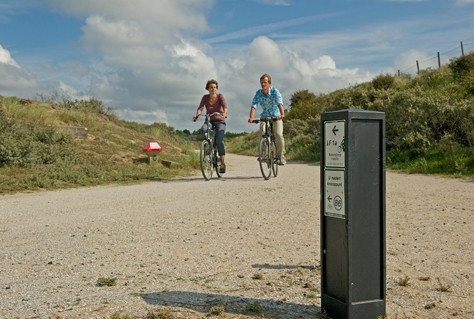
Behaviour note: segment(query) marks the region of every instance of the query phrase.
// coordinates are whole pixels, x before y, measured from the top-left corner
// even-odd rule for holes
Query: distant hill
[[[36,101],[0,96],[0,193],[9,193],[28,190],[53,189],[114,183],[121,183],[142,180],[166,178],[194,174],[198,166],[198,157],[193,150],[197,147],[196,142],[185,139],[172,128],[162,124],[145,125],[118,119],[111,110],[104,107],[101,101],[93,99],[88,101]],[[157,157],[155,161],[144,152],[145,144],[152,141],[159,143],[163,150]]]

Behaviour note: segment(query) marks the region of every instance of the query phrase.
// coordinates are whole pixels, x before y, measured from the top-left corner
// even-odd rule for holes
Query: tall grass
[[[123,183],[157,179],[163,179],[194,174],[199,165],[198,157],[194,151],[198,146],[197,142],[187,140],[177,134],[174,129],[162,124],[147,125],[119,120],[110,109],[105,109],[99,101],[69,101],[63,104],[57,104],[38,101],[23,100],[10,97],[0,97],[0,193],[10,193],[29,190],[54,189],[83,186],[90,186],[111,183]],[[156,161],[150,160],[143,150],[145,144],[151,141],[159,142],[163,149]],[[87,136],[78,135],[74,131],[67,128],[87,127]]]

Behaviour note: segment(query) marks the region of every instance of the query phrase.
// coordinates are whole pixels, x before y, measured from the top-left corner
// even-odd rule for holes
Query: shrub
[[[394,82],[394,76],[387,74],[383,74],[376,77],[372,80],[372,84],[375,90],[385,90],[390,89]]]
[[[73,145],[74,140],[72,136],[66,133],[57,132],[54,128],[41,126],[32,124],[25,125],[24,123],[0,119],[0,139],[2,143],[0,146],[0,167],[10,165],[16,165],[22,167],[26,167],[38,164],[51,164],[61,160],[73,160],[75,156]]]
[[[470,53],[470,54],[456,58],[451,60],[449,67],[452,71],[455,79],[462,79],[462,78],[470,73],[474,72],[474,53]]]

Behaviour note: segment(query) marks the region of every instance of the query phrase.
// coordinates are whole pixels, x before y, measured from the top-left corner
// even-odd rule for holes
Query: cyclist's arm
[[[221,115],[225,118],[227,118],[228,112],[228,110],[227,103],[223,94],[219,94],[219,97],[221,101],[222,109],[223,111]]]
[[[196,114],[193,118],[194,123],[202,113],[202,109],[200,109],[198,108],[196,112]]]
[[[252,122],[254,119],[256,109],[253,107],[251,107],[248,121],[249,123],[253,123]]]
[[[285,116],[285,112],[283,104],[279,103],[278,105],[280,112],[281,116],[280,114],[280,117],[282,120]]]
[[[193,117],[193,121],[196,121],[198,117],[202,114],[203,109],[205,105],[206,101],[208,101],[208,95],[203,95],[199,105],[197,108],[195,116]]]

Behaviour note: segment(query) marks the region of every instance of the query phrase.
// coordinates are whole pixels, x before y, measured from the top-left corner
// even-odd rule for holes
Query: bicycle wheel
[[[222,175],[220,172],[220,161],[218,160],[218,156],[216,151],[214,151],[214,155],[213,157],[214,161],[214,165],[217,176],[218,177],[220,178]]]
[[[266,181],[267,180],[271,177],[271,175],[272,159],[270,151],[270,147],[269,140],[265,138],[261,138],[259,145],[259,164],[262,175]]]
[[[207,140],[203,140],[201,143],[200,148],[200,165],[202,174],[205,180],[209,180],[212,178],[213,168],[212,155],[211,142]]]
[[[276,154],[276,145],[274,141],[273,140],[272,145],[270,152],[271,156],[270,156],[272,160],[271,161],[271,166],[274,178],[275,177],[277,177],[278,173],[278,169],[279,165],[278,160],[279,160]]]

